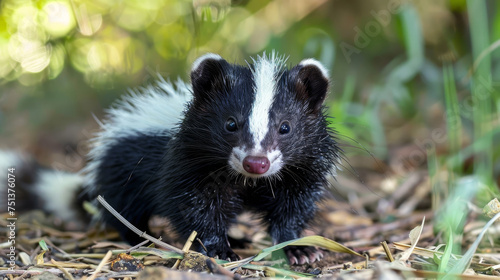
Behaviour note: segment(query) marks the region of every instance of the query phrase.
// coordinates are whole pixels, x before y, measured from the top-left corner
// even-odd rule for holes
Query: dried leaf
[[[409,235],[411,246],[411,247],[402,253],[399,259],[401,261],[407,261],[412,253],[417,244],[422,232],[422,230],[424,226],[425,220],[425,216],[422,221],[422,224],[418,226],[411,230]]]
[[[44,255],[46,251],[44,250],[40,252],[35,258],[35,265],[39,265],[44,263]]]
[[[21,261],[24,265],[31,265],[32,263],[30,258],[28,254],[24,252],[20,252],[19,255],[19,257]],[[42,264],[43,262],[43,255],[42,257]],[[46,251],[42,252],[42,255],[44,252]]]
[[[495,198],[489,202],[483,209],[483,213],[486,215],[490,218],[491,218],[496,214],[500,212],[500,203],[497,198]]]

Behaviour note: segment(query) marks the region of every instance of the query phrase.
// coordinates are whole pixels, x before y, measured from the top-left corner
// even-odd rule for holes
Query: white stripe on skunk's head
[[[286,59],[273,52],[269,55],[258,56],[248,67],[230,64],[217,55],[208,54],[195,61],[191,74],[194,99],[183,123],[191,138],[203,138],[207,147],[193,154],[205,155],[212,152],[213,158],[227,158],[226,163],[236,172],[246,177],[255,178],[278,176],[285,168],[311,163],[320,157],[323,150],[316,148],[326,138],[330,139],[322,107],[327,94],[329,85],[328,72],[321,63],[313,59],[304,60],[290,70],[285,67]]]
[[[255,97],[249,119],[249,130],[253,137],[254,149],[258,154],[262,150],[261,143],[267,134],[269,129],[269,112],[273,103],[277,85],[277,81],[279,78],[280,72],[283,67],[284,61],[282,58],[276,57],[274,51],[269,58],[264,55],[256,60],[254,60],[254,67],[252,71],[254,83],[254,91]]]

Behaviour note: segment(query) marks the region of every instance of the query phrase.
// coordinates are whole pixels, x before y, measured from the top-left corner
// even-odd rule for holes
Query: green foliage
[[[489,121],[492,115],[494,101],[492,89],[492,80],[491,69],[492,65],[490,52],[482,60],[476,69],[472,69],[474,72],[471,79],[472,95],[475,102],[475,110],[473,111],[474,129],[474,135],[476,139],[485,137],[484,144],[476,149],[476,163],[474,173],[489,185],[492,185],[493,171],[493,154],[489,151],[493,150],[493,138],[490,136],[485,136],[492,130],[492,125]],[[487,8],[485,3],[480,1],[473,1],[467,0],[469,18],[471,18],[471,38],[473,59],[477,60],[490,44],[488,23]]]
[[[450,177],[445,185],[437,183],[443,196],[435,200],[436,207],[443,202],[449,190],[453,189],[457,179],[472,172],[491,189],[482,197],[486,199],[495,191],[494,168],[499,169],[500,147],[494,143],[499,137],[498,124],[500,67],[495,59],[499,57],[498,41],[500,16],[497,2],[455,0],[446,4],[434,2],[407,2],[403,5],[394,5],[394,1],[382,0],[370,1],[359,7],[349,1],[339,6],[331,1],[305,1],[153,0],[129,1],[105,0],[32,0],[26,1],[4,0],[0,5],[0,134],[13,135],[19,130],[13,124],[22,118],[36,132],[60,128],[91,117],[90,111],[100,117],[103,109],[130,87],[142,85],[159,74],[174,79],[178,75],[186,80],[191,62],[202,53],[215,52],[236,63],[243,63],[256,54],[274,49],[289,56],[288,64],[294,64],[307,57],[316,57],[330,70],[332,81],[328,113],[333,117],[332,126],[346,146],[362,147],[383,160],[389,160],[390,147],[424,142],[422,161],[412,163],[417,168],[424,168],[426,148],[434,148],[432,176],[446,169]],[[447,127],[442,143],[433,138],[432,131],[441,126]],[[445,110],[440,117],[431,116],[436,108]],[[473,158],[473,171],[465,166],[466,160]],[[459,24],[467,15],[471,28]],[[407,131],[425,131],[428,135],[415,132],[408,135]],[[441,17],[434,17],[437,9]],[[347,157],[353,151],[346,149]]]
[[[492,75],[491,44],[488,33],[487,3],[482,1],[467,1],[467,9],[471,22],[472,62],[469,67],[470,71],[467,75],[468,82],[466,86],[470,87],[469,108],[463,106],[468,100],[461,97],[457,89],[454,68],[460,69],[460,64],[453,65],[448,63],[443,66],[443,85],[446,109],[447,143],[448,154],[440,155],[441,161],[433,152],[429,158],[429,172],[433,186],[433,204],[438,213],[435,226],[437,230],[441,231],[447,236],[446,249],[443,256],[439,261],[439,271],[448,273],[446,279],[449,275],[462,273],[467,269],[473,254],[477,248],[483,233],[474,244],[459,261],[452,261],[451,254],[460,254],[465,220],[469,212],[467,204],[473,202],[476,197],[479,205],[483,205],[498,193],[498,188],[493,181],[493,162],[499,162],[498,147],[493,144],[494,138],[498,138],[500,130],[492,124],[491,118],[498,115],[498,94],[492,86],[492,80],[496,78]],[[437,178],[438,171],[446,167],[447,185],[440,185]],[[463,147],[464,131],[472,130],[473,141],[467,147]],[[473,159],[473,168],[472,172],[463,168],[466,158]],[[463,119],[470,121],[471,127],[465,126]],[[464,176],[466,172],[471,172],[469,176]]]
[[[449,151],[451,155],[456,155],[455,159],[460,159],[460,151],[462,127],[459,108],[458,99],[455,83],[453,68],[449,65],[445,65],[443,68],[444,89],[446,105],[446,120]],[[453,189],[455,182],[455,177],[456,168],[461,163],[454,159],[453,161],[449,162],[448,169],[449,178],[448,181],[448,188]]]

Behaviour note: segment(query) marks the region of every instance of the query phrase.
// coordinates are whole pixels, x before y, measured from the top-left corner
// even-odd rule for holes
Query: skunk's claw
[[[312,263],[320,260],[323,258],[323,254],[321,250],[314,247],[306,246],[289,246],[284,249],[286,254],[288,258],[291,265],[297,264],[301,265],[307,263]]]

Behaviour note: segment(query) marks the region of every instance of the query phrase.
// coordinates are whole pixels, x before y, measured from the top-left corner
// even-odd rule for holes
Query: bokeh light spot
[[[34,73],[42,71],[49,64],[50,60],[50,47],[48,47],[40,41],[30,40],[25,38],[19,34],[14,34],[11,38],[9,42],[8,50],[11,58],[20,63],[23,70],[29,72]]]
[[[55,37],[59,37],[64,36],[70,32],[75,26],[75,20],[72,13],[71,8],[66,2],[60,1],[52,1],[45,4],[42,9],[41,17],[41,21],[46,31],[51,35]]]

